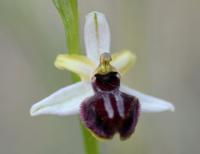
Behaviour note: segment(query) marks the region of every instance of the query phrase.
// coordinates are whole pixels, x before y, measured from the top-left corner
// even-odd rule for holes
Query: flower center
[[[96,70],[95,70],[94,74],[99,74],[103,75],[108,73],[111,72],[116,72],[116,70],[110,63],[112,60],[111,55],[108,53],[103,53],[102,55],[101,53],[100,59],[100,63]]]
[[[94,91],[99,92],[107,92],[115,90],[118,90],[120,85],[120,76],[118,72],[116,70],[110,63],[112,59],[110,54],[108,53],[102,53],[100,57],[100,63],[93,75],[92,80],[92,84]]]

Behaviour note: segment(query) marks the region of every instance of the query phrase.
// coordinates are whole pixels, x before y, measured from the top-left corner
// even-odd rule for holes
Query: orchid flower
[[[174,106],[170,103],[164,100],[144,94],[125,85],[120,83],[120,79],[130,68],[136,62],[136,56],[129,51],[124,51],[110,55],[110,33],[109,26],[105,17],[102,13],[96,12],[91,12],[86,17],[86,21],[84,29],[84,36],[86,52],[86,56],[71,54],[62,54],[58,56],[55,62],[55,66],[60,69],[66,69],[71,71],[80,76],[81,80],[80,82],[67,86],[59,90],[42,100],[32,106],[30,112],[31,116],[46,115],[57,115],[62,116],[79,114],[82,121],[85,125],[95,136],[107,139],[112,138],[115,133],[119,133],[121,139],[126,139],[134,132],[140,112],[151,112],[174,111]]]

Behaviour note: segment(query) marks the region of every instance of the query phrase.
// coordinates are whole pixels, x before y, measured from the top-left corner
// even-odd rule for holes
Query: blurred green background
[[[83,29],[84,17],[88,12],[95,10],[103,12],[107,15],[111,27],[112,37],[112,52],[122,49],[129,49],[136,53],[138,57],[137,65],[132,69],[124,79],[124,82],[135,88],[147,93],[166,99],[174,103],[177,110],[173,113],[169,112],[146,114],[142,114],[138,126],[134,135],[128,140],[124,142],[120,142],[117,135],[112,141],[101,142],[101,154],[186,154],[190,153],[195,154],[199,154],[200,150],[200,124],[199,120],[200,116],[200,29],[200,0],[153,0],[80,0],[79,2],[81,25]],[[60,53],[66,53],[65,39],[63,26],[56,10],[50,0],[0,0],[0,96],[1,100],[0,107],[0,154],[83,154],[82,138],[80,133],[78,116],[65,117],[47,116],[36,117],[32,118],[29,114],[29,110],[32,104],[45,97],[56,90],[70,83],[69,72],[57,70],[53,64],[56,56]]]

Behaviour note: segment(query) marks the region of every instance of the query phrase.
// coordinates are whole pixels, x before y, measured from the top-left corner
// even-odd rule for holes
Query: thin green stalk
[[[59,13],[61,18],[64,25],[65,32],[66,38],[66,42],[69,54],[79,54],[80,52],[79,32],[79,24],[78,11],[78,7],[77,0],[53,0],[54,4],[57,9]]]
[[[63,22],[65,31],[67,48],[69,54],[79,54],[81,50],[80,46],[79,28],[78,6],[77,0],[53,0],[53,2],[59,13]],[[97,141],[84,126],[80,123],[83,136],[84,145],[86,154],[99,154],[98,145]],[[80,81],[80,78],[74,74],[72,74],[72,80],[74,83]]]

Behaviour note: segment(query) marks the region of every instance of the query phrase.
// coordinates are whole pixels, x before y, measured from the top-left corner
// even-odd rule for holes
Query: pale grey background
[[[118,137],[111,141],[101,142],[101,148],[102,154],[135,154],[189,154],[187,153],[198,154],[200,151],[200,125],[199,121],[200,95],[200,23],[200,0],[153,0],[80,0],[80,10],[81,26],[84,22],[84,16],[89,12],[95,10],[103,12],[107,15],[111,27],[112,37],[112,52],[122,49],[129,49],[136,53],[138,57],[137,65],[129,72],[124,81],[132,87],[153,95],[161,97],[174,103],[176,107],[176,112],[172,113],[168,112],[156,114],[142,114],[140,121],[135,134],[128,140],[124,142],[119,141]],[[70,83],[69,72],[57,70],[53,65],[53,63],[57,54],[66,52],[64,31],[59,17],[50,0],[0,0],[0,96],[1,100],[0,107],[0,154],[83,154],[83,150],[78,117],[62,117],[47,116],[32,118],[29,115],[30,106],[35,102],[43,98],[58,89]]]

